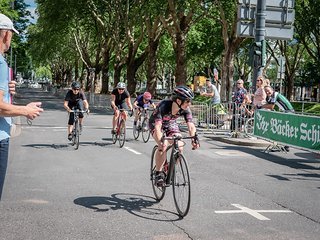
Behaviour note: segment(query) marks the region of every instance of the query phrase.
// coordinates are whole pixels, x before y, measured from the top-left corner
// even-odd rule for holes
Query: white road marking
[[[130,151],[138,155],[142,154],[141,153],[132,149],[128,147],[123,147],[126,149],[129,151]]]
[[[258,219],[259,220],[270,220],[270,219],[266,217],[259,213],[289,213],[292,211],[288,210],[254,210],[243,206],[239,204],[230,204],[233,206],[242,210],[231,210],[219,211],[215,211],[215,213],[246,213]]]

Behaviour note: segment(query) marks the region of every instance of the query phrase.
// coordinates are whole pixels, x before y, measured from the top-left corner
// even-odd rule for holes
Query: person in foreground
[[[130,94],[129,93],[126,89],[126,84],[123,82],[119,82],[116,87],[112,92],[111,95],[111,106],[114,111],[113,119],[112,124],[112,129],[111,133],[114,134],[116,133],[116,125],[118,118],[120,115],[120,110],[118,109],[124,109],[126,108],[125,103],[129,108],[132,112],[133,108],[131,102]],[[125,113],[124,119],[126,120],[127,118],[127,114]]]
[[[80,109],[78,110],[89,112],[89,104],[83,91],[80,90],[80,83],[76,82],[71,83],[71,88],[67,93],[64,100],[64,108],[69,112],[68,129],[68,140],[71,141],[72,139],[72,133],[74,121],[74,112],[71,111],[74,109]],[[79,113],[79,118],[80,132],[82,131],[83,121],[83,117],[84,117],[82,112]]]
[[[173,91],[171,99],[162,100],[151,115],[149,121],[149,127],[153,137],[156,142],[158,146],[158,150],[156,154],[156,184],[159,186],[163,185],[164,181],[164,172],[162,171],[164,163],[166,159],[166,148],[171,142],[166,140],[162,142],[162,137],[164,133],[166,136],[181,135],[178,125],[177,120],[180,116],[183,116],[186,122],[188,130],[190,136],[195,136],[191,143],[193,149],[197,149],[199,146],[199,142],[196,138],[196,128],[192,120],[192,116],[190,108],[191,102],[194,97],[192,90],[187,87],[183,86],[178,86]],[[179,144],[181,151],[182,149],[182,144]]]
[[[12,21],[8,17],[3,14],[0,14],[0,198],[1,200],[2,190],[5,178],[7,166],[9,150],[9,142],[11,125],[12,125],[11,117],[20,116],[24,116],[30,119],[35,119],[44,110],[40,107],[42,102],[34,102],[30,103],[25,106],[19,106],[11,104],[11,96],[15,91],[15,82],[9,79],[9,69],[6,61],[4,57],[4,53],[10,48],[11,40],[14,32],[18,34],[18,31],[14,27]]]

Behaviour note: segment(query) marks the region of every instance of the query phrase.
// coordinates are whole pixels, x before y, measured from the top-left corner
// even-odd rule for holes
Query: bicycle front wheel
[[[121,149],[124,145],[126,137],[126,128],[125,121],[123,120],[121,120],[120,125],[119,133],[118,138],[120,147]]]
[[[137,140],[139,136],[140,132],[138,128],[138,127],[140,123],[139,119],[136,124],[137,125],[133,125],[133,135],[135,140]]]
[[[254,118],[250,118],[245,122],[244,129],[245,133],[249,136],[253,135],[254,129]]]
[[[174,202],[179,215],[183,217],[187,215],[190,207],[191,193],[190,179],[189,175],[188,166],[186,160],[182,154],[179,154],[174,167],[173,180],[173,192]]]
[[[149,119],[145,118],[142,123],[142,137],[144,142],[147,143],[150,137],[150,130],[148,126],[148,120]]]
[[[155,156],[158,148],[158,146],[154,146],[153,151],[152,149],[151,160],[150,178],[151,179],[152,187],[156,200],[160,201],[161,200],[162,200],[165,194],[166,187],[164,186],[160,187],[156,186],[156,160]]]
[[[77,120],[74,125],[74,137],[73,135],[74,147],[76,151],[79,147],[79,140],[80,130],[79,123]]]

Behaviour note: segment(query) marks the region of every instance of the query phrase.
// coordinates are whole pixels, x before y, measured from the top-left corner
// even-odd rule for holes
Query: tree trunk
[[[121,73],[122,69],[124,65],[122,64],[115,64],[114,67],[114,86],[113,84],[114,88],[115,88],[120,81]]]
[[[110,49],[106,49],[103,56],[102,74],[102,86],[101,93],[108,93],[109,89],[109,71],[110,53]]]
[[[176,62],[175,77],[176,85],[186,85],[187,74],[186,67],[186,45],[186,38],[185,34],[181,32],[177,32],[176,39],[176,43],[175,54]]]
[[[127,66],[127,90],[128,90],[130,94],[134,94],[136,90],[136,88],[137,82],[135,78],[136,72],[138,69],[143,63],[147,57],[148,55],[148,50],[146,49],[144,53],[141,54],[138,58],[134,58],[134,55],[130,55],[133,57],[130,59],[128,59]]]
[[[222,64],[221,81],[221,89],[220,93],[221,101],[225,102],[227,101],[231,101],[232,95],[233,80],[234,68],[234,59],[233,52],[231,48],[227,48],[224,52],[222,60]]]
[[[156,77],[157,61],[156,55],[159,43],[159,40],[155,41],[151,40],[149,42],[149,50],[147,66],[147,91],[148,91],[153,95],[155,95],[156,91],[157,81]]]

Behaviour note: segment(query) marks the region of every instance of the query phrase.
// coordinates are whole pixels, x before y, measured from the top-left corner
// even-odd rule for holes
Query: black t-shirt
[[[72,90],[69,90],[66,95],[65,97],[65,101],[68,101],[68,107],[73,108],[71,107],[76,106],[78,101],[81,100],[86,100],[86,98],[85,94],[81,91],[80,91],[76,94],[74,94]]]
[[[126,101],[124,100],[130,96],[130,95],[128,91],[126,90],[123,91],[123,93],[119,94],[119,92],[117,88],[113,89],[112,93],[110,94],[115,95],[115,105],[117,106],[121,105]]]

